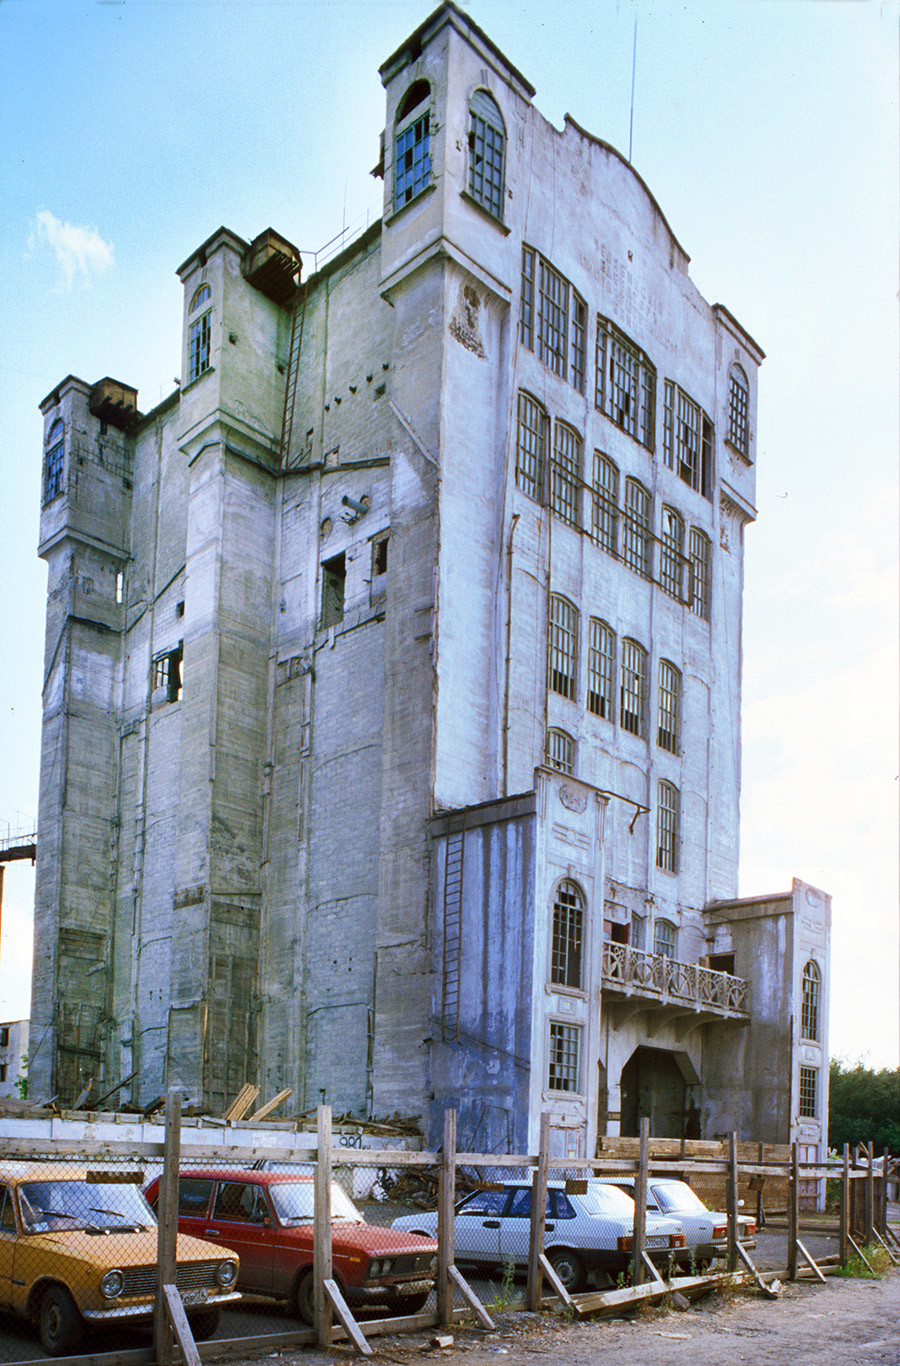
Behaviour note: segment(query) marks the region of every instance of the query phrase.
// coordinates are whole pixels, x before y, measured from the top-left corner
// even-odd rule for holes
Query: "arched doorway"
[[[634,1052],[621,1072],[621,1112],[620,1133],[626,1136],[638,1136],[641,1116],[649,1117],[651,1134],[658,1137],[685,1137],[687,1085],[700,1081],[686,1055],[640,1045]]]

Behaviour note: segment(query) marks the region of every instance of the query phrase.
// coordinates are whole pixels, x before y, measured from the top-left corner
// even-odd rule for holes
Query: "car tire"
[[[565,1248],[553,1248],[547,1254],[547,1258],[562,1285],[570,1294],[577,1293],[583,1289],[586,1282],[586,1274],[584,1265],[580,1257],[574,1252]]]
[[[219,1327],[221,1314],[219,1308],[214,1308],[201,1313],[189,1315],[188,1320],[195,1341],[204,1341],[212,1337]]]
[[[307,1325],[314,1326],[315,1310],[314,1279],[311,1268],[297,1275],[288,1303],[288,1312],[293,1316],[301,1318]]]
[[[38,1312],[37,1323],[41,1343],[48,1356],[67,1356],[76,1354],[81,1343],[83,1335],[84,1323],[69,1291],[63,1285],[50,1285],[43,1294]]]
[[[429,1290],[407,1295],[395,1295],[388,1298],[387,1305],[389,1312],[394,1316],[412,1315],[421,1312],[425,1307],[429,1299],[431,1291]]]

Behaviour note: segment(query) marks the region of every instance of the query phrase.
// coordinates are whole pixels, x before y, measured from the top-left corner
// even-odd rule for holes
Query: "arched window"
[[[518,415],[516,461],[516,485],[531,498],[539,503],[544,502],[544,486],[547,438],[549,420],[545,411],[538,402],[525,392],[520,392],[518,398]]]
[[[468,192],[479,204],[498,219],[502,218],[503,200],[505,135],[503,118],[497,104],[487,91],[478,89],[470,100],[469,161]]]
[[[553,451],[550,473],[550,507],[555,513],[570,525],[575,526],[579,525],[579,493],[582,470],[582,440],[579,434],[567,424],[557,421],[555,425]]]
[[[690,531],[689,546],[689,607],[691,612],[709,621],[710,615],[711,582],[710,567],[711,555],[709,538],[698,528],[692,527]]]
[[[616,647],[616,636],[608,624],[592,617],[589,624],[587,706],[589,711],[609,721],[614,722]]]
[[[559,885],[554,899],[551,950],[551,982],[576,989],[583,988],[583,945],[585,900],[578,885],[570,879],[564,879]]]
[[[623,553],[624,562],[644,577],[650,577],[650,520],[651,496],[647,489],[637,480],[627,479],[625,494]]]
[[[578,611],[566,598],[553,594],[550,599],[548,641],[548,689],[571,700],[575,700],[577,680],[577,655]]]
[[[675,958],[677,928],[673,922],[665,919],[657,919],[654,924],[654,954],[671,958]]]
[[[547,766],[565,774],[572,775],[574,771],[575,742],[571,735],[563,730],[556,728],[548,728],[545,747],[545,761]]]
[[[43,503],[48,503],[62,491],[63,485],[65,429],[62,419],[57,419],[52,425],[47,437],[44,467],[44,492]]]
[[[810,960],[804,967],[802,977],[801,1020],[801,1038],[812,1041],[819,1041],[819,1017],[820,973],[816,961]]]
[[[746,374],[739,364],[733,364],[729,377],[729,442],[746,458],[749,454],[749,386]]]
[[[197,379],[210,367],[211,290],[209,284],[202,284],[194,294],[189,310],[188,357],[188,384]]]
[[[673,507],[663,507],[662,515],[659,576],[660,585],[666,593],[679,600],[682,599],[684,531],[684,523],[679,513]]]
[[[660,747],[674,754],[679,752],[679,735],[681,676],[680,672],[669,660],[659,660],[658,712],[658,727],[657,742]]]
[[[426,80],[417,80],[408,90],[398,109],[394,139],[394,209],[398,210],[424,190],[430,181],[431,171],[430,144],[430,111],[428,104],[432,90]]]
[[[595,450],[594,456],[593,503],[593,518],[592,533],[594,541],[603,549],[614,555],[617,553],[617,539],[619,472],[614,462],[602,452]]]
[[[640,644],[627,638],[622,645],[622,653],[620,695],[620,724],[622,728],[639,737],[643,737],[645,733],[645,706],[647,686],[647,653]]]
[[[657,787],[657,842],[656,865],[659,869],[673,874],[678,872],[680,801],[678,789],[668,782],[660,781]]]

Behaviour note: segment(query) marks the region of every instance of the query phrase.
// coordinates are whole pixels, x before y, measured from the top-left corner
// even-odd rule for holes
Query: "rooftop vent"
[[[241,271],[249,283],[274,302],[282,306],[289,306],[293,301],[299,281],[302,264],[299,249],[269,228],[254,239],[244,257]]]

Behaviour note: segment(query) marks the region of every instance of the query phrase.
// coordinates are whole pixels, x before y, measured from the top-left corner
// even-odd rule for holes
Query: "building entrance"
[[[682,1137],[684,1133],[686,1090],[686,1080],[674,1053],[642,1046],[636,1049],[621,1072],[621,1134],[625,1136],[638,1136],[641,1116],[649,1117],[651,1135],[659,1137]]]

